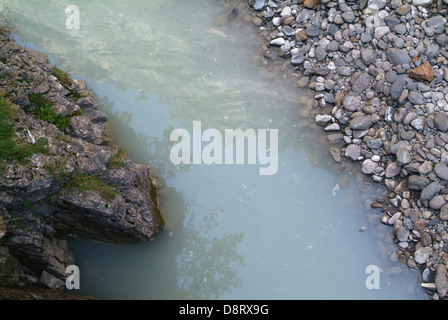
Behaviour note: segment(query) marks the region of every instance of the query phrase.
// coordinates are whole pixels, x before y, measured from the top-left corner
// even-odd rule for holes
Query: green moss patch
[[[53,124],[62,131],[63,131],[70,126],[70,117],[66,117],[58,115],[53,109],[54,103],[49,100],[45,98],[40,94],[32,94],[28,97],[30,102],[34,107],[34,113],[38,119],[45,121],[49,123]]]
[[[33,145],[26,142],[22,142],[17,138],[14,126],[13,121],[16,116],[18,111],[3,94],[0,94],[0,160],[4,160],[8,161],[15,160],[22,162],[27,158],[35,153],[44,152],[46,148],[45,146],[46,142],[43,138],[40,139]]]

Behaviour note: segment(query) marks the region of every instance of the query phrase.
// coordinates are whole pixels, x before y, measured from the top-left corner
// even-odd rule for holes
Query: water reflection
[[[135,0],[132,4],[117,0],[101,1],[77,1],[83,15],[79,31],[65,29],[60,13],[64,11],[68,1],[8,0],[12,19],[20,26],[20,39],[38,44],[49,51],[60,67],[70,66],[80,77],[88,80],[89,88],[95,92],[100,106],[110,117],[113,138],[129,148],[132,160],[151,165],[160,182],[161,210],[168,228],[152,243],[127,246],[77,241],[72,244],[82,275],[81,286],[85,292],[106,298],[157,299],[237,299],[372,298],[416,297],[415,291],[408,292],[398,280],[415,285],[415,276],[410,278],[405,273],[385,275],[384,282],[392,284],[375,293],[365,288],[365,267],[371,264],[389,266],[392,247],[386,233],[367,223],[367,193],[361,192],[355,173],[349,164],[342,173],[329,156],[326,138],[310,119],[313,110],[307,94],[294,85],[297,76],[291,70],[280,73],[268,64],[257,65],[252,62],[260,39],[251,25],[232,16],[232,24],[220,24],[219,17],[232,7],[220,7],[216,1],[199,0],[192,2]],[[174,166],[169,160],[170,145],[169,136],[174,128],[190,129],[194,120],[201,120],[204,127],[222,129],[279,128],[279,170],[275,176],[260,177],[256,166]],[[229,1],[231,5],[238,4],[238,16],[243,15],[246,2]]]

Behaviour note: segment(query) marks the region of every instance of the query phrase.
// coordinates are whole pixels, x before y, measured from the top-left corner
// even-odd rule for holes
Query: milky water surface
[[[133,245],[109,244],[81,239],[70,241],[81,275],[81,293],[112,299],[420,299],[425,297],[417,282],[418,274],[391,258],[396,249],[391,240],[391,229],[378,223],[380,212],[370,210],[365,202],[377,190],[357,180],[355,171],[338,172],[329,158],[325,137],[306,115],[311,113],[307,92],[296,88],[294,70],[280,71],[263,62],[259,43],[263,41],[254,26],[244,21],[246,1],[239,5],[237,16],[223,17],[232,7],[225,1],[196,0],[192,1],[157,0],[119,1],[115,0],[75,1],[80,13],[80,29],[67,29],[65,9],[73,2],[60,0],[7,0],[8,17],[15,26],[16,39],[23,45],[40,49],[50,54],[50,61],[63,69],[69,69],[76,79],[85,79],[97,98],[99,107],[109,115],[114,139],[129,148],[129,155],[134,161],[150,165],[159,179],[161,208],[167,226],[153,242]],[[275,175],[259,175],[260,164],[173,165],[169,152],[175,143],[170,140],[171,131],[181,128],[193,133],[193,121],[201,121],[202,130],[215,129],[224,135],[225,129],[278,129],[278,169]],[[380,267],[380,288],[369,290],[366,286],[368,265]]]

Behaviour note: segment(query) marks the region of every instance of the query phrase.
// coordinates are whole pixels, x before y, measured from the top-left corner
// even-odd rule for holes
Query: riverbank
[[[66,267],[76,263],[66,240],[77,237],[122,243],[152,241],[163,226],[163,221],[158,206],[157,183],[150,167],[134,163],[127,155],[125,149],[117,146],[105,134],[108,115],[100,111],[85,83],[70,78],[66,72],[48,64],[44,54],[35,55],[15,43],[9,30],[4,27],[0,33],[0,81],[2,89],[0,95],[0,287],[23,288],[34,287],[52,289],[65,289]]]
[[[315,121],[327,134],[331,156],[342,170],[352,163],[358,163],[363,173],[375,182],[384,185],[388,191],[387,197],[371,201],[371,208],[382,211],[381,222],[390,226],[397,246],[396,259],[421,273],[419,280],[429,299],[447,299],[448,287],[447,272],[448,250],[448,144],[448,50],[448,8],[447,1],[394,0],[336,1],[325,0],[287,1],[270,1],[258,0],[249,2],[253,9],[253,21],[266,41],[264,58],[282,63],[289,60],[289,67],[295,69],[298,76],[297,85],[314,91],[313,110]]]

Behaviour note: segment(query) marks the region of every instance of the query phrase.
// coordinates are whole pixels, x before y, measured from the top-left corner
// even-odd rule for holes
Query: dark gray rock
[[[390,152],[395,155],[400,148],[405,147],[407,148],[410,144],[408,141],[402,140],[398,142],[390,147]]]
[[[388,48],[386,51],[386,56],[389,62],[393,63],[392,64],[398,66],[396,65],[410,64],[411,60],[409,56],[409,55],[405,49]]]
[[[310,26],[305,29],[306,35],[309,37],[318,37],[320,34],[320,29],[318,27]]]
[[[434,171],[439,178],[443,180],[448,180],[448,168],[445,164],[441,164],[439,163],[434,166]]]
[[[435,210],[437,210],[441,208],[446,202],[444,198],[444,196],[440,195],[435,195],[429,202],[429,207]]]
[[[342,17],[346,23],[350,23],[354,22],[356,17],[353,11],[347,11],[342,14]]]
[[[387,165],[385,173],[386,178],[392,178],[400,174],[401,170],[401,167],[396,164],[398,163],[394,162],[392,162]]]
[[[448,129],[448,117],[445,112],[439,112],[435,114],[434,119],[434,124],[439,131],[446,132]]]
[[[437,36],[436,40],[437,44],[438,44],[443,47],[447,47],[448,45],[448,35],[445,33],[443,33],[438,36]]]
[[[408,186],[410,190],[421,190],[425,188],[429,183],[430,182],[428,178],[422,176],[416,175],[410,175],[408,179]]]
[[[328,67],[312,67],[306,70],[306,74],[315,75],[325,76],[329,74],[330,70]]]
[[[393,70],[388,71],[385,75],[385,80],[390,83],[393,84],[397,79],[397,73]],[[404,89],[404,86],[403,87]],[[401,92],[400,93],[401,95]]]
[[[427,59],[431,59],[437,56],[439,51],[439,45],[438,45],[435,43],[430,43],[427,47],[425,53],[425,55],[429,58]]]
[[[43,271],[40,280],[40,282],[50,289],[61,289],[65,286],[65,282],[49,273],[45,271]]]
[[[394,29],[394,32],[400,35],[404,35],[407,31],[406,26],[402,24],[397,24],[399,25],[394,26],[393,31]]]
[[[300,65],[304,62],[305,56],[303,54],[299,53],[300,54],[294,55],[291,59],[291,64],[296,65],[294,66]]]
[[[439,182],[433,182],[423,188],[420,195],[420,198],[422,201],[429,200],[435,196],[441,190],[441,186]]]
[[[402,242],[407,241],[410,233],[409,230],[404,227],[400,227],[397,231],[397,239]]]
[[[403,147],[399,149],[396,154],[397,161],[397,165],[400,166],[406,165],[412,161],[412,158],[410,153],[407,149],[406,147]]]
[[[289,26],[284,26],[282,30],[285,35],[288,36],[295,36],[295,30]]]
[[[443,221],[447,221],[448,219],[448,204],[445,204],[440,210],[439,214],[439,218]]]
[[[390,96],[395,100],[399,99],[405,87],[407,82],[406,81],[404,78],[399,78],[392,84],[390,92]]]
[[[362,73],[355,81],[352,86],[352,91],[356,92],[357,93],[361,93],[368,88],[369,88],[370,84],[370,76],[366,73]]]
[[[374,139],[367,142],[367,145],[370,149],[375,150],[380,149],[382,147],[383,143],[383,141],[379,138],[375,139]]]
[[[364,48],[366,49],[361,50],[361,57],[363,61],[366,65],[369,65],[375,62],[376,58],[376,52],[372,49],[368,48]]]
[[[430,18],[425,21],[427,27],[429,27],[433,29],[435,33],[442,33],[445,27],[446,23],[446,19],[440,15],[437,15]]]
[[[391,28],[395,27],[396,25],[400,24],[401,21],[397,17],[393,15],[394,16],[387,16],[384,18],[384,22]]]
[[[370,117],[368,116],[358,116],[350,121],[350,128],[353,130],[366,130],[370,128],[372,124],[372,121]]]

